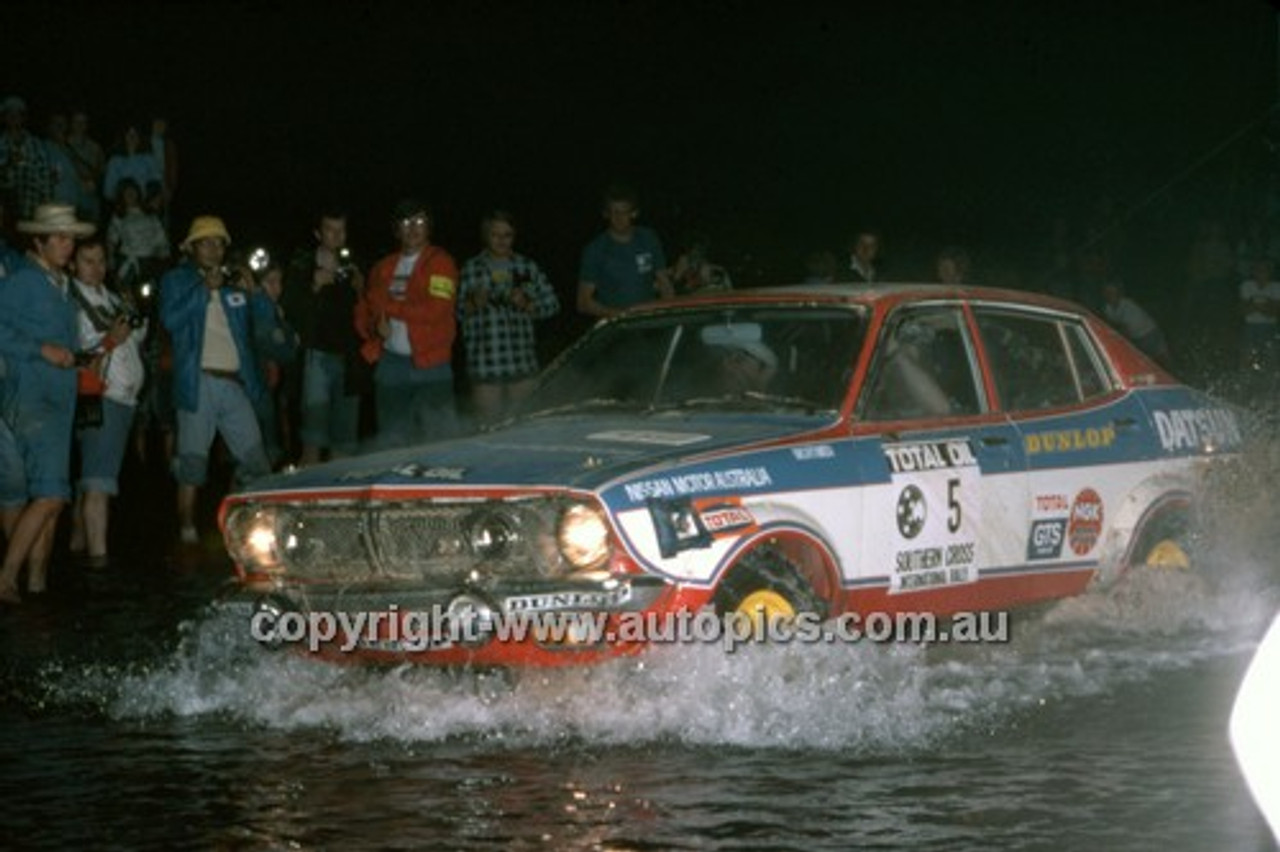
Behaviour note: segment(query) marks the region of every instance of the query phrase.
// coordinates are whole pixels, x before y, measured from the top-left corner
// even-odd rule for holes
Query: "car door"
[[[900,307],[889,316],[857,410],[857,428],[873,441],[884,465],[887,480],[868,485],[863,504],[862,574],[885,579],[887,609],[951,611],[983,607],[987,592],[980,581],[1010,562],[1020,547],[1027,514],[1025,456],[1012,423],[990,405],[982,378],[971,328],[959,302]],[[1009,543],[1016,536],[1018,549]]]
[[[1106,529],[1142,470],[1132,463],[1142,458],[1144,412],[1135,396],[1117,390],[1082,320],[1071,315],[990,305],[974,307],[975,320],[986,352],[997,397],[1017,427],[1027,460],[1029,499],[1023,566],[1010,566],[1008,574],[1020,577],[1018,603],[1083,592],[1098,566]]]

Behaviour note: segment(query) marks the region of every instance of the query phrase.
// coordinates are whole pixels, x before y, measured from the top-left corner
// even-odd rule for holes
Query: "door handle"
[[[987,435],[980,438],[981,443],[985,446],[1006,446],[1009,442],[1005,436],[1000,435]]]

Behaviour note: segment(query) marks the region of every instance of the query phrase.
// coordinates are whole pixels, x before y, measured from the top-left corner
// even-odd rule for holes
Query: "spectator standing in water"
[[[43,593],[58,515],[71,496],[69,469],[77,384],[75,371],[78,330],[75,306],[68,294],[69,281],[64,270],[71,258],[77,237],[91,236],[94,225],[76,220],[74,206],[46,204],[37,207],[31,219],[18,222],[18,231],[30,238],[27,262],[0,282],[0,354],[4,359],[5,370],[0,391],[4,428],[0,441],[0,502],[8,541],[0,574],[0,602],[19,604],[18,577],[25,562],[28,567],[27,588],[30,593]]]
[[[178,484],[177,509],[182,544],[199,543],[195,514],[198,491],[206,482],[210,447],[219,433],[237,464],[237,477],[242,483],[270,472],[252,402],[262,395],[260,375],[254,360],[249,294],[232,284],[232,273],[222,266],[230,237],[220,217],[203,215],[194,219],[181,247],[187,258],[163,277],[160,284],[160,316],[173,341],[173,399],[177,412],[177,457],[174,467]]]
[[[353,455],[357,451],[360,408],[361,378],[367,377],[367,367],[360,362],[360,339],[353,326],[353,317],[365,279],[347,246],[347,213],[336,207],[321,211],[314,234],[316,245],[298,252],[287,267],[281,303],[302,339],[301,444],[300,465],[319,463],[327,452],[332,458]]]
[[[105,286],[107,266],[105,247],[99,239],[84,240],[76,247],[72,267],[75,277],[71,285],[73,298],[78,306],[79,346],[82,351],[104,351],[102,373],[104,382],[101,425],[78,430],[81,469],[72,521],[71,551],[84,553],[88,567],[104,567],[108,559],[108,528],[110,500],[119,493],[118,479],[145,375],[141,347],[147,331],[143,316],[131,323],[132,312],[124,301]]]

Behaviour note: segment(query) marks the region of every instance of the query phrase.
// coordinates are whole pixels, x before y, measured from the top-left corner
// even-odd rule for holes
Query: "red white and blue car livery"
[[[276,609],[371,611],[667,613],[710,606],[722,611],[763,606],[789,613],[958,612],[1016,607],[1078,594],[1141,563],[1186,565],[1196,506],[1211,470],[1241,450],[1243,425],[1234,408],[1173,379],[1101,321],[1073,304],[1022,292],[927,285],[824,285],[722,293],[641,307],[599,325],[548,368],[526,412],[498,429],[453,441],[370,455],[272,477],[226,499],[220,517],[244,593]],[[645,643],[612,637],[586,642],[532,638],[519,642],[482,641],[422,648],[389,639],[361,644],[361,659],[499,665],[575,663],[636,650]]]

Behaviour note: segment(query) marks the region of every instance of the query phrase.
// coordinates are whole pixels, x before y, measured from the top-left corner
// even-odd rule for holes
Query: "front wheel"
[[[718,613],[748,619],[755,634],[761,637],[769,624],[793,622],[799,613],[806,612],[817,613],[820,619],[826,616],[826,605],[791,562],[778,552],[765,548],[750,554],[735,567],[721,584],[713,598],[713,605]]]

